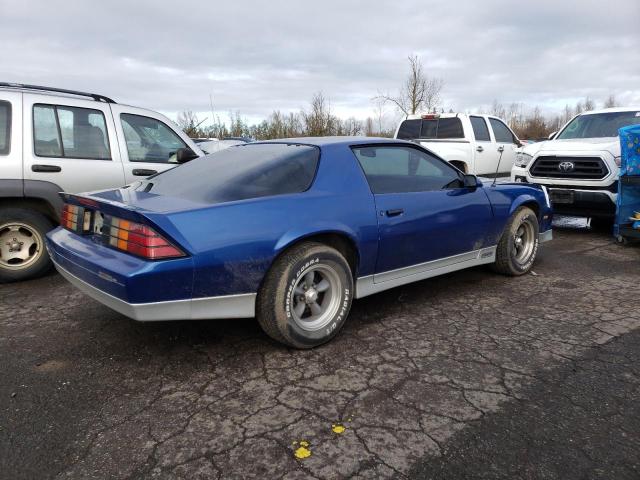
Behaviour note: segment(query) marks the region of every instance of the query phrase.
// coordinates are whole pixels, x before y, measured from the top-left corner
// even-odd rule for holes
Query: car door
[[[201,152],[184,134],[173,127],[171,122],[165,117],[154,112],[120,105],[112,105],[112,109],[120,142],[126,182],[130,183],[177,166],[176,151],[181,148],[190,148],[200,156]]]
[[[396,144],[392,145],[369,145],[352,148],[363,169],[373,193],[378,215],[379,243],[374,282],[382,282],[405,275],[410,267],[412,273],[426,263],[441,259],[447,259],[453,263],[460,260],[452,257],[471,255],[483,247],[492,216],[490,203],[482,188],[464,188],[461,174],[445,161],[420,148]]]
[[[24,93],[23,98],[23,172],[25,180],[36,180],[54,183],[67,192],[76,193],[124,186],[124,174],[116,140],[116,135],[108,102],[77,100],[70,98],[33,95]]]
[[[488,126],[483,116],[469,116],[475,140],[474,163],[474,174],[482,176],[493,175],[496,169],[499,153],[496,144],[492,140],[490,135]]]
[[[515,150],[519,143],[515,134],[511,131],[507,125],[497,118],[490,117],[488,118],[493,132],[497,147],[497,151],[502,154],[498,169],[497,162],[491,176],[497,169],[499,177],[500,176],[510,175],[511,170],[515,161]]]

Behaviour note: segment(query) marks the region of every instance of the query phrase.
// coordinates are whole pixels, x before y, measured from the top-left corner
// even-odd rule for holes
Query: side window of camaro
[[[369,146],[363,147],[354,147],[353,151],[359,162],[374,194],[419,192],[456,188],[462,188],[462,183],[459,173],[445,162],[419,149],[401,146]]]

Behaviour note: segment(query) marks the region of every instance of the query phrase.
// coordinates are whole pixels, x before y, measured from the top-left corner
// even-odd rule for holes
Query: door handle
[[[153,175],[157,173],[157,171],[156,170],[148,169],[133,169],[131,173],[135,176],[143,176],[145,177]]]
[[[479,145],[478,147],[477,145],[476,151],[479,152],[483,152],[484,148],[483,147]]]
[[[502,145],[499,147],[498,147],[497,151],[502,153],[504,150],[504,146]]]
[[[61,167],[56,165],[34,164],[30,167],[33,172],[48,172],[50,173],[61,172]]]
[[[392,217],[401,215],[404,213],[404,209],[400,209],[392,209],[386,210],[386,214],[388,217]]]

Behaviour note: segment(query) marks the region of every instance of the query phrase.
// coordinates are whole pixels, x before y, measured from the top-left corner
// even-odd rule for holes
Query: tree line
[[[428,76],[418,56],[408,56],[409,72],[396,94],[379,92],[372,100],[374,106],[373,115],[363,120],[352,117],[342,119],[333,113],[329,101],[322,92],[315,92],[308,107],[296,112],[286,113],[276,110],[260,123],[249,125],[238,112],[230,112],[230,122],[223,122],[218,115],[211,124],[206,125],[191,111],[185,111],[178,114],[177,123],[191,138],[249,137],[258,140],[310,136],[357,135],[391,137],[396,125],[388,125],[385,108],[389,105],[402,116],[419,113],[445,113],[441,95],[445,82],[440,78]],[[597,104],[588,97],[572,106],[566,105],[562,113],[555,115],[545,115],[538,105],[529,110],[523,103],[515,102],[505,105],[495,99],[489,112],[475,112],[492,114],[506,121],[520,139],[545,139],[551,132],[556,131],[574,116],[582,112],[595,109]],[[609,95],[602,103],[603,108],[617,106],[615,95]],[[455,112],[449,107],[448,112]]]

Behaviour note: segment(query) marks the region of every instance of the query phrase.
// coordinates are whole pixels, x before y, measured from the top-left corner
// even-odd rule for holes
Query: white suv
[[[58,223],[62,203],[59,193],[63,191],[75,193],[121,186],[175,166],[180,163],[204,154],[180,129],[164,116],[152,111],[119,104],[101,95],[45,87],[0,83],[0,282],[31,278],[43,274],[51,267],[45,247],[44,234]]]
[[[573,118],[550,140],[525,146],[516,155],[516,161],[511,173],[511,181],[541,184],[547,186],[555,213],[591,217],[592,224],[609,225],[615,214],[621,151],[618,136],[619,128],[634,124],[640,124],[640,108],[609,108],[600,110],[585,112]]]

